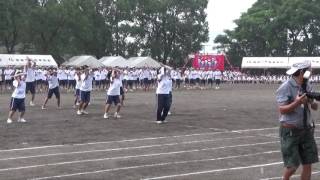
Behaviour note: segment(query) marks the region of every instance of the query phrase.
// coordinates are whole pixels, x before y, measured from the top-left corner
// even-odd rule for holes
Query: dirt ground
[[[18,123],[6,124],[10,94],[0,94],[0,179],[125,179],[236,179],[252,180],[259,179],[281,179],[282,164],[278,138],[278,115],[275,99],[275,90],[279,85],[224,85],[218,90],[183,90],[173,92],[172,116],[168,117],[168,124],[155,124],[155,92],[140,92],[128,93],[125,104],[121,112],[122,118],[117,120],[112,118],[107,120],[103,119],[105,92],[92,91],[91,104],[88,108],[89,115],[78,116],[72,106],[73,98],[72,94],[62,94],[62,109],[58,110],[55,105],[55,99],[50,100],[47,110],[42,110],[40,105],[45,98],[45,94],[37,94],[35,107],[27,107],[25,118],[28,122],[24,124]],[[315,164],[313,179],[320,179],[320,164]],[[320,112],[314,112],[314,116],[317,121]],[[316,131],[316,136],[319,137],[320,132]],[[29,103],[30,95],[25,104]]]

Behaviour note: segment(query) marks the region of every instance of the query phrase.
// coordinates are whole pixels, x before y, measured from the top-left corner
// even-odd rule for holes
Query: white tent
[[[242,61],[242,63],[241,67],[244,68],[253,68],[260,69],[277,68],[286,68],[290,67],[288,62],[290,58],[286,57],[244,57]]]
[[[121,56],[105,56],[98,60],[105,66],[108,67],[119,67],[124,68],[129,66],[129,61],[124,58]]]
[[[0,54],[0,67],[11,66],[22,66],[26,65],[27,61],[27,57],[31,59],[35,62],[36,62],[36,65],[42,67],[56,67],[58,66],[56,62],[52,56],[50,55],[36,55],[18,54]]]
[[[75,56],[71,58],[66,62],[61,65],[68,66],[78,67],[86,65],[92,68],[98,68],[103,67],[105,66],[94,57],[92,56],[85,55],[83,56]]]
[[[161,64],[155,60],[150,57],[133,57],[128,59],[129,63],[129,67],[137,67],[135,68],[148,67],[157,68],[161,67]]]
[[[320,57],[245,57],[242,59],[242,63],[241,67],[244,68],[264,69],[273,68],[280,68],[285,69],[290,68],[292,64],[299,62],[308,61],[312,62],[311,63],[312,68],[320,68]]]

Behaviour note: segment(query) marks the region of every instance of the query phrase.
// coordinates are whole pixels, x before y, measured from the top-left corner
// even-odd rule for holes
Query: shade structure
[[[305,61],[310,61],[311,63],[311,67],[316,69],[320,68],[320,57],[243,57],[242,62],[241,68],[261,69],[265,69],[276,68],[285,69],[290,68],[292,64]]]
[[[82,56],[75,56],[71,58],[66,62],[61,65],[67,66],[78,67],[80,67],[86,65],[90,67],[91,68],[100,68],[105,66],[94,57],[92,56],[84,55]]]
[[[109,67],[119,67],[124,68],[129,66],[129,61],[124,58],[121,56],[106,56],[99,59],[99,63],[100,61],[104,66]]]
[[[129,63],[129,67],[134,67],[139,68],[146,67],[153,68],[157,68],[161,67],[161,64],[152,58],[150,57],[133,57],[128,59]]]
[[[0,67],[13,66],[22,66],[26,65],[27,61],[27,57],[28,58],[32,60],[36,63],[37,66],[42,67],[56,67],[58,66],[56,62],[52,56],[50,55],[39,55],[31,54],[33,55],[27,54],[0,54]]]

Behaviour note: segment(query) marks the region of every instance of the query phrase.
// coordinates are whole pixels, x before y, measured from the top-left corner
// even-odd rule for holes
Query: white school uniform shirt
[[[97,70],[97,71],[94,72],[94,76],[96,81],[100,81],[101,79],[101,72]]]
[[[207,79],[213,79],[213,71],[207,71]]]
[[[122,83],[120,79],[113,79],[112,83],[110,83],[110,86],[107,91],[107,95],[110,96],[115,96],[120,95],[120,88],[122,85]]]
[[[14,80],[13,83],[13,85],[15,88],[13,92],[11,97],[14,98],[21,99],[25,98],[25,95],[26,85],[25,81],[22,81],[21,79],[20,84],[19,84],[17,80]]]
[[[49,89],[53,89],[59,86],[59,82],[57,77],[52,75],[49,75],[47,79],[48,83]]]
[[[12,75],[13,71],[12,69],[6,69],[4,70],[5,80],[11,80],[12,79]]]
[[[123,75],[124,73],[124,78],[123,76],[124,80],[129,80],[128,71],[129,70],[124,70]]]
[[[86,76],[87,75],[83,74],[81,76],[81,81],[82,81],[80,89],[82,91],[91,91],[92,89],[92,87],[93,75],[89,74],[86,80],[85,78]]]
[[[4,80],[2,78],[3,71],[4,70],[0,69],[0,81]]]
[[[133,74],[134,72],[132,70],[128,72],[128,80],[134,80]]]
[[[222,73],[219,71],[215,71],[214,76],[215,74],[215,79],[220,79],[220,81],[222,77]]]
[[[36,82],[37,80],[41,80],[41,73],[42,75],[41,69],[37,69],[36,71],[35,69],[35,78]]]
[[[35,73],[36,73],[34,69],[32,68],[26,68],[26,73],[25,71],[26,75],[26,80],[24,81],[29,82],[34,82],[36,80],[35,77]]]
[[[106,80],[107,76],[107,72],[104,70],[103,70],[99,73],[101,73],[100,76],[100,80]]]
[[[67,80],[68,78],[67,72],[66,71],[68,70],[61,70],[60,75],[60,80]]]
[[[75,80],[75,70],[73,69],[74,70],[69,70],[68,73],[68,80]]]
[[[171,78],[170,77],[168,82],[169,90],[169,94],[171,92],[172,94],[172,88],[173,86],[172,85],[173,83]]]
[[[158,85],[156,90],[156,94],[169,94],[170,90],[172,90],[172,80],[167,76],[159,75],[158,74],[158,79],[162,79],[160,81],[158,81]],[[162,78],[160,77],[162,76]]]
[[[78,75],[75,74],[74,77],[75,81],[76,79],[76,84],[75,89],[80,89],[82,83],[81,79],[81,75],[79,79]]]
[[[44,75],[48,73],[48,71],[46,70],[42,70],[41,77],[42,80],[45,81],[47,80],[47,77]]]
[[[57,72],[57,76],[60,81],[61,79],[62,69],[58,69]]]

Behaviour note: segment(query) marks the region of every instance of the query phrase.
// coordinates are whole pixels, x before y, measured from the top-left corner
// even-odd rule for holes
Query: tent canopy
[[[36,55],[18,54],[0,54],[0,67],[13,66],[22,66],[26,65],[27,61],[27,57],[31,59],[36,62],[36,65],[40,67],[56,67],[58,66],[56,62],[52,56],[50,55]]]
[[[94,57],[93,56],[89,56],[85,55],[86,56],[75,56],[71,58],[66,62],[61,65],[67,66],[80,67],[86,65],[90,67],[91,68],[98,68],[103,67],[105,66]]]
[[[312,62],[311,63],[312,68],[320,68],[320,57],[245,57],[242,59],[242,63],[241,67],[244,68],[264,69],[273,68],[280,68],[285,69],[290,68],[292,64],[299,62],[308,61]]]
[[[146,67],[157,68],[161,67],[161,64],[155,60],[150,57],[133,57],[128,59],[129,63],[128,66],[130,67],[134,67],[139,68]]]
[[[128,66],[128,62],[130,62],[121,56],[105,56],[98,60],[105,66],[108,67],[119,67],[124,68]]]

